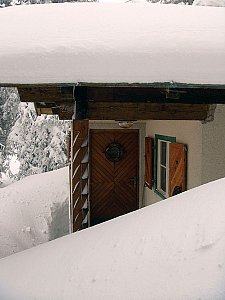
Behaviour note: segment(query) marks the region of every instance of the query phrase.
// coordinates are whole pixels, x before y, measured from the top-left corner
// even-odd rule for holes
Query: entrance
[[[111,219],[138,209],[138,204],[139,166],[139,134],[138,130],[104,130],[94,129],[90,131],[90,147],[91,151],[90,156],[91,167],[90,182],[90,210],[91,226]]]

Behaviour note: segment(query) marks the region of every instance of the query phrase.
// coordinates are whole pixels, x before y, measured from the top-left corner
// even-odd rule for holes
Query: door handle
[[[130,183],[132,183],[134,188],[136,188],[137,184],[137,176],[134,176],[129,179]]]

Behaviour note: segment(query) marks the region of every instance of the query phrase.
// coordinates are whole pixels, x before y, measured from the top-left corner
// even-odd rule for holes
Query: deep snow
[[[94,300],[150,300],[197,300],[221,300],[225,299],[225,179],[221,179],[178,195],[161,202],[129,214],[71,235],[55,240],[28,250],[0,260],[0,298],[6,300],[30,300],[35,299],[44,300],[67,300],[71,299]]]
[[[8,185],[12,183],[12,181],[6,174],[2,172],[0,175],[0,188],[6,187]]]
[[[128,83],[178,82],[185,83],[225,84],[225,11],[223,7],[206,7],[183,5],[158,5],[146,3],[123,3],[119,4],[107,3],[63,3],[65,4],[27,5],[0,9],[1,38],[0,47],[0,84],[7,83],[13,84],[20,83],[75,83],[79,82]]]
[[[46,173],[30,176],[0,189],[0,258],[4,257],[51,240],[69,233],[69,214],[68,210],[69,204],[69,195],[68,168],[63,168],[58,170]]]

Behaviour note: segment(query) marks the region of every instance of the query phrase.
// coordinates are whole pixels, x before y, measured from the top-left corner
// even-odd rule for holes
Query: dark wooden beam
[[[59,114],[58,112],[59,118],[59,119],[64,120],[71,120],[73,118],[74,110],[75,103],[74,102],[72,103],[66,102],[68,103],[58,103],[60,104],[56,103],[58,104],[57,107],[59,110]]]
[[[189,88],[200,89],[198,88],[205,89],[225,89],[225,83],[223,84],[198,84],[200,83],[195,84],[189,83],[184,83],[171,81],[169,82],[161,82],[141,83],[137,83],[139,82],[133,83],[120,82],[112,83],[108,83],[100,82],[102,83],[80,82],[76,83],[77,86],[82,86],[99,88],[99,87],[103,88],[119,87],[123,87],[127,88],[129,87],[136,88],[134,87],[141,88],[150,88],[148,87],[155,88],[162,88],[166,89],[171,88],[179,88],[185,89]]]
[[[165,104],[149,103],[137,103],[103,102],[88,102],[88,118],[91,120],[201,120],[205,120],[208,116],[209,109],[210,105],[206,104],[179,104],[169,103]]]
[[[153,82],[147,83],[149,82],[142,83],[136,82],[132,83],[122,82],[106,82],[108,83],[102,82],[75,82],[53,83],[44,83],[40,84],[34,83],[27,84],[13,83],[1,83],[0,81],[0,87],[14,87],[21,88],[28,87],[47,86],[68,87],[72,86],[72,87],[76,86],[95,87],[108,87],[106,88],[113,87],[130,87],[135,88],[133,87],[142,88],[150,87],[157,88],[181,88],[208,89],[225,89],[225,83],[223,84],[218,84],[202,83],[204,84],[196,83],[185,83],[179,82],[172,81],[168,82]]]
[[[52,103],[48,102],[50,103],[34,103],[37,115],[46,114],[51,115],[55,114],[59,116],[59,119],[64,120],[71,120],[74,113],[74,103],[69,102],[65,103]]]
[[[198,104],[204,103],[207,104],[214,104],[225,103],[225,89],[193,88],[165,88],[143,87],[87,87],[87,97],[89,101],[100,102],[139,102],[162,103],[175,103]]]
[[[78,84],[75,88],[71,85],[18,85],[21,101],[36,103],[37,113],[58,114],[61,119],[70,119],[74,116],[78,120],[86,119],[99,120],[124,120],[133,119],[146,120],[150,119],[163,120],[171,119],[178,120],[205,120],[207,117],[209,104],[225,104],[225,87],[219,86],[191,86],[186,85],[180,86],[174,83],[170,83],[170,87],[135,84],[131,85],[109,85],[103,86],[94,85],[83,86]]]
[[[39,85],[33,85],[29,86],[17,86],[20,97],[21,102],[43,102],[47,103],[58,102],[74,102],[73,95],[73,86],[69,86]]]
[[[75,106],[74,113],[74,118],[75,120],[79,120],[86,119],[87,117],[88,106],[87,89],[86,87],[76,87],[74,91]]]
[[[195,87],[189,87],[187,84],[179,87],[175,83],[169,87],[158,87],[142,85],[112,86],[76,86],[74,93],[74,86],[62,85],[21,85],[17,86],[20,96],[22,102],[46,102],[44,103],[53,102],[74,102],[74,95],[77,99],[78,103],[80,98],[83,102],[85,98],[89,101],[108,102],[140,102],[163,103],[187,103],[192,104],[196,103],[217,104],[221,103],[225,104],[225,87],[207,87],[203,86]]]

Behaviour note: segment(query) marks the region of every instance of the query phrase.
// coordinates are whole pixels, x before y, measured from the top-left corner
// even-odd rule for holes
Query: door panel
[[[91,188],[90,204],[91,210],[91,224],[93,225],[116,217],[132,211],[138,208],[138,173],[139,151],[139,141],[138,130],[91,130],[90,136],[91,150],[90,156],[91,158],[91,178],[90,176]],[[112,161],[107,158],[106,151],[111,143],[121,145],[123,152],[121,159],[117,161]]]

